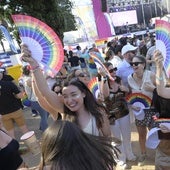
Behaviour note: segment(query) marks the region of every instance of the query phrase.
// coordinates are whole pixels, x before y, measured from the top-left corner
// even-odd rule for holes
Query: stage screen
[[[110,13],[110,17],[112,21],[114,26],[116,27],[121,26],[125,26],[127,21],[128,23],[128,25],[136,24],[138,23],[137,19],[137,15],[136,10],[132,10],[128,11],[125,11]]]

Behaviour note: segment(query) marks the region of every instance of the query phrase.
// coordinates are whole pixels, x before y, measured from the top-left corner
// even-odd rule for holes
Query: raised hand
[[[158,68],[162,68],[163,66],[164,57],[163,57],[162,53],[158,50],[157,49],[154,53],[154,57],[153,57],[156,65]]]
[[[106,70],[104,68],[100,67],[99,69],[98,67],[98,72],[101,76],[106,77],[107,75]]]
[[[38,62],[32,57],[31,52],[28,48],[29,47],[25,44],[21,44],[21,60],[25,62],[28,62],[32,67],[36,67],[38,64]]]

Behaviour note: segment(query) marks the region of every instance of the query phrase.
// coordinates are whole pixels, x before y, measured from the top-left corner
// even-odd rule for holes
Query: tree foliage
[[[57,34],[60,38],[62,42],[63,38],[63,33],[67,31],[75,30],[75,21],[74,17],[71,12],[72,6],[73,4],[68,0],[1,0],[0,5],[0,19],[4,19],[5,18],[8,22],[12,23],[11,16],[11,14],[24,14],[32,16],[44,22],[52,28]]]

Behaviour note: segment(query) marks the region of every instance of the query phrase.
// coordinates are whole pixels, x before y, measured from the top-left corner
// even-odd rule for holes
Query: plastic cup
[[[30,151],[33,155],[36,155],[40,153],[40,146],[36,138],[35,133],[34,131],[30,131],[26,133],[23,135],[22,135],[20,139],[26,144]]]

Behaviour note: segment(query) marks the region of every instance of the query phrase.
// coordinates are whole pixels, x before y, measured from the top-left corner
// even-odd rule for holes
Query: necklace
[[[139,90],[141,90],[143,85],[143,75],[139,77],[135,74],[134,73],[134,77],[133,77],[136,84],[139,88]]]

